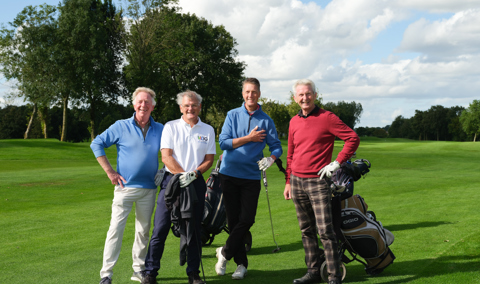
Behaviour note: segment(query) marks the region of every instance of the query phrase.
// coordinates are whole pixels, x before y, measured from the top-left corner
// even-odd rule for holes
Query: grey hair
[[[141,92],[145,92],[149,94],[151,96],[152,100],[152,105],[155,106],[156,104],[155,98],[156,96],[155,92],[151,89],[146,87],[139,87],[133,92],[132,96],[132,100],[133,104],[135,104],[136,96]]]
[[[316,89],[315,85],[313,81],[309,79],[298,79],[294,84],[292,90],[293,88],[293,94],[296,95],[296,87],[299,85],[305,85],[310,86],[315,95],[316,91]]]
[[[188,90],[187,88],[187,90],[178,94],[177,95],[177,104],[180,106],[182,103],[184,97],[186,97],[190,99],[195,99],[199,102],[197,103],[201,105],[202,99],[201,95],[200,95],[194,91]]]

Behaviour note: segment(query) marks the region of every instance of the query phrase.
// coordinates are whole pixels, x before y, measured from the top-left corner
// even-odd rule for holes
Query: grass
[[[362,264],[353,262],[346,265],[347,273],[345,283],[480,283],[480,228],[477,224],[480,219],[478,189],[480,185],[479,171],[480,143],[464,142],[422,142],[398,139],[362,139],[356,157],[369,159],[372,164],[371,172],[355,184],[355,193],[362,195],[379,220],[396,236],[391,249],[398,259],[380,275],[373,277],[366,274]],[[88,143],[62,143],[55,140],[0,140],[0,268],[0,283],[98,283],[105,237],[109,225],[113,187],[92,154]],[[249,254],[249,273],[244,283],[290,283],[305,273],[304,254],[293,203],[283,199],[284,179],[275,166],[267,170],[268,189],[276,241],[281,248],[280,252],[273,254],[274,246],[265,192],[262,186],[256,222],[252,229],[254,246]],[[187,283],[185,268],[179,266],[179,240],[172,235],[167,240],[158,283]],[[125,232],[121,255],[114,269],[114,284],[131,283],[131,248],[133,241],[134,219],[131,213]],[[215,249],[223,244],[227,236],[223,233],[218,235],[212,245],[203,249],[203,262],[207,283],[234,283],[230,276],[216,276],[213,267],[216,262]],[[106,151],[110,161],[115,164],[116,151],[114,147]],[[227,267],[227,274],[232,274],[236,266],[231,261]],[[337,141],[334,155],[341,149],[342,141]],[[285,151],[282,160],[286,163],[286,141],[282,141]]]

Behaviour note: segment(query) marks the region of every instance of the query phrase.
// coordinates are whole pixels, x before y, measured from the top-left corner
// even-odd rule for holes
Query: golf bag
[[[212,243],[216,235],[224,231],[229,232],[226,219],[226,213],[223,201],[223,194],[220,185],[219,171],[222,157],[221,155],[215,167],[212,171],[206,183],[207,189],[205,197],[204,214],[202,222],[202,245],[207,246]]]
[[[375,215],[372,211],[368,211],[368,206],[360,195],[356,194],[346,199],[341,202],[341,222],[340,226],[345,240],[348,245],[348,250],[352,253],[358,254],[366,260],[365,269],[368,275],[375,275],[381,273],[384,269],[394,261],[395,257],[389,246],[393,243],[394,239],[393,234],[382,226],[381,222],[377,221]]]

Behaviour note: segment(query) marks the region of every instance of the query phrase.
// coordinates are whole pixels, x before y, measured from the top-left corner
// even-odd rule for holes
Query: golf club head
[[[276,252],[280,251],[280,249],[282,248],[279,247],[275,248],[272,252],[272,253],[276,253]]]

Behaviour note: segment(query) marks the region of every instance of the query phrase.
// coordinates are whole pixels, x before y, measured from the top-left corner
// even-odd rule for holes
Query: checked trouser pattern
[[[341,279],[340,264],[340,259],[338,249],[338,245],[333,226],[331,204],[331,192],[330,187],[325,179],[313,178],[301,178],[292,174],[290,179],[291,191],[291,196],[296,208],[297,217],[302,235],[302,240],[305,252],[305,261],[309,272],[317,274],[320,273],[321,261],[320,257],[323,254],[318,244],[317,229],[323,246],[327,263],[327,270],[329,274],[329,280]]]

